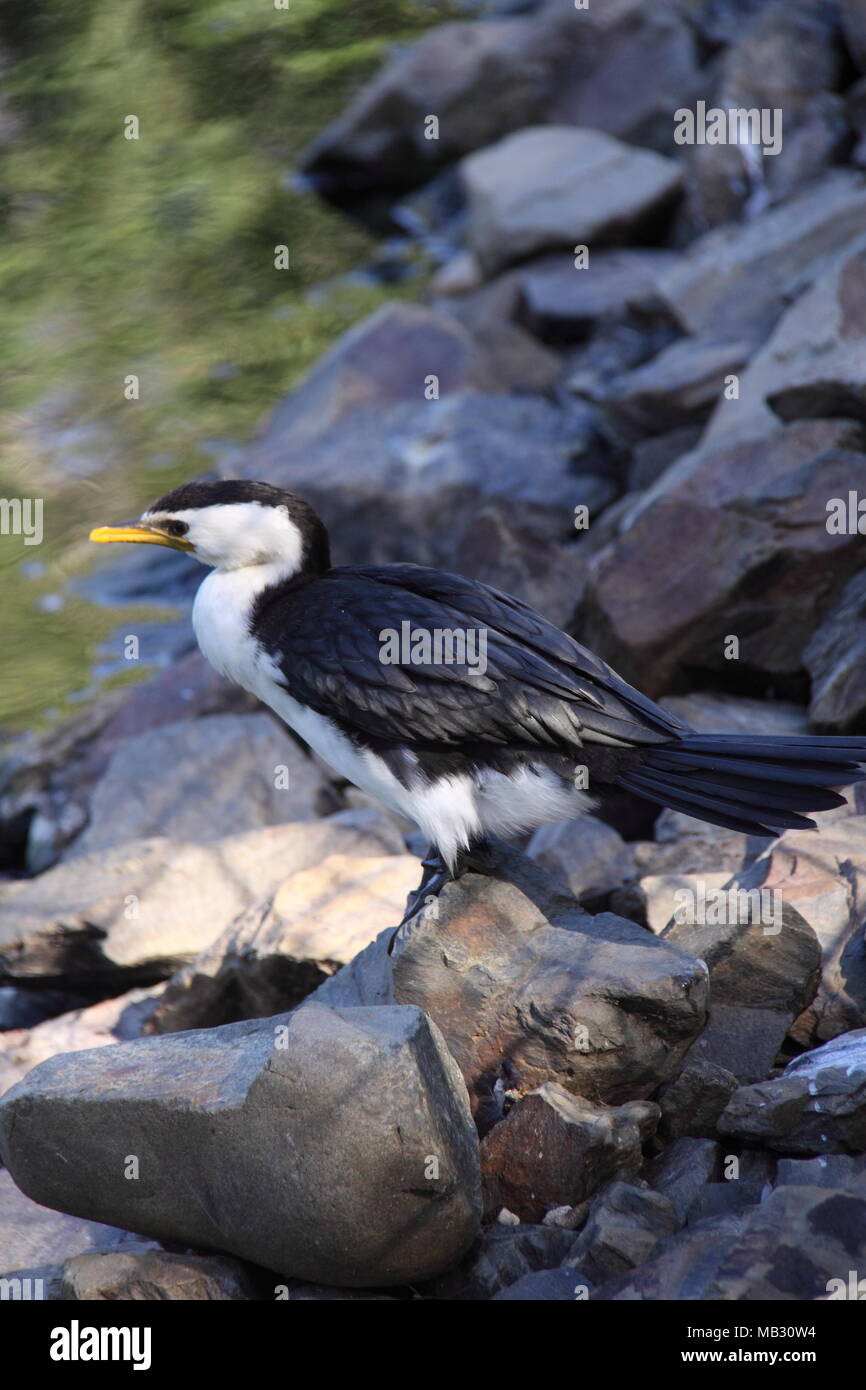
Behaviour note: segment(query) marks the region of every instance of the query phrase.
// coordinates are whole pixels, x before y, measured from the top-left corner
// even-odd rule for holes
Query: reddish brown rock
[[[635,1177],[642,1163],[641,1145],[651,1137],[660,1112],[651,1102],[634,1102],[614,1108],[595,1105],[569,1093],[556,1083],[547,1083],[520,1099],[483,1140],[481,1148],[482,1176],[486,1193],[486,1206],[492,1215],[504,1206],[528,1223],[540,1222],[551,1208],[580,1204],[611,1179]]]

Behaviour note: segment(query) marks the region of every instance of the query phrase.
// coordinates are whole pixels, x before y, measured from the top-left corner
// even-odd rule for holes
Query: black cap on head
[[[171,513],[214,506],[255,503],[265,506],[285,508],[291,520],[301,533],[304,550],[303,572],[322,573],[330,568],[330,550],[327,529],[311,506],[293,493],[263,482],[240,480],[220,480],[216,481],[195,481],[181,485],[157,500],[147,510],[153,513]]]

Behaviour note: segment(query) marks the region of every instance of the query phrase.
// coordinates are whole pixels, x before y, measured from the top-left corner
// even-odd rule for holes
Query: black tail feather
[[[675,742],[641,749],[639,765],[619,776],[619,784],[651,800],[709,822],[750,834],[774,836],[786,828],[815,828],[815,823],[803,812],[818,812],[842,805],[846,799],[833,789],[866,779],[866,739],[801,736],[756,736],[687,734]]]

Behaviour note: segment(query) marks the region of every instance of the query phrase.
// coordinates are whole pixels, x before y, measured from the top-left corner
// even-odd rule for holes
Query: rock
[[[866,1155],[825,1154],[811,1159],[795,1159],[785,1158],[778,1160],[776,1180],[777,1187],[787,1185],[836,1188],[866,1196]]]
[[[625,318],[632,310],[643,314],[660,313],[662,306],[659,284],[662,274],[671,268],[676,258],[673,253],[652,249],[625,249],[596,252],[593,248],[588,266],[577,269],[573,252],[541,258],[517,273],[520,294],[519,317],[536,335],[549,342],[566,343],[586,337],[601,319]]]
[[[737,1078],[725,1068],[698,1055],[689,1055],[682,1069],[676,1077],[660,1089],[657,1099],[661,1111],[659,1134],[662,1139],[669,1142],[684,1138],[715,1138],[718,1120],[738,1085]]]
[[[102,990],[107,993],[165,979],[207,947],[239,913],[276,888],[290,872],[310,867],[331,853],[378,854],[384,846],[378,832],[355,828],[351,812],[344,825],[341,815],[322,822],[267,827],[205,846],[179,844],[158,837],[72,858],[34,880],[0,884],[0,978],[6,981]]]
[[[550,393],[554,390],[562,373],[562,362],[557,354],[541,344],[527,329],[515,321],[519,299],[519,286],[513,273],[508,272],[472,294],[447,302],[445,308],[484,349],[492,372],[501,384],[516,392]]]
[[[560,60],[560,27],[539,26],[523,16],[489,21],[440,25],[401,53],[359,93],[347,110],[312,143],[301,159],[301,166],[321,190],[347,193],[382,187],[405,188],[424,181],[436,168],[542,116],[551,78]],[[438,118],[438,138],[430,139],[424,132],[429,114]],[[479,89],[488,93],[484,103],[476,100]]]
[[[837,735],[847,733],[857,734],[866,731],[866,599],[866,573],[861,571],[846,585],[803,651],[803,661],[813,682],[809,712],[811,721],[820,732]]]
[[[116,1227],[70,1215],[38,1204],[17,1187],[10,1172],[0,1167],[0,1276],[22,1274],[27,1270],[45,1267],[53,1270],[70,1257],[95,1251],[120,1249],[142,1251],[153,1247],[153,1243]]]
[[[709,679],[730,678],[729,636],[736,636],[738,669],[786,694],[801,689],[802,651],[812,632],[860,564],[858,535],[828,531],[828,504],[835,498],[845,499],[862,476],[863,456],[852,448],[826,445],[826,437],[849,438],[825,420],[823,449],[820,429],[808,442],[820,450],[802,463],[756,439],[725,453],[703,455],[701,469],[692,473],[690,493],[671,479],[686,463],[682,459],[647,496],[620,534],[589,557],[586,584],[578,617],[581,640],[604,656],[623,676],[656,699],[685,671]],[[753,476],[744,483],[741,473],[750,462]],[[741,490],[735,501],[730,493],[736,479]],[[734,464],[721,481],[717,470]],[[716,481],[707,478],[711,458]],[[646,574],[655,576],[648,591]]]
[[[781,895],[808,921],[818,940],[822,954],[822,972],[817,994],[793,1023],[789,1034],[803,1047],[827,1041],[851,1029],[866,1027],[866,947],[863,936],[864,902],[866,895],[866,818],[849,815],[840,821],[826,821],[823,816],[816,831],[788,831],[770,846],[748,871],[748,887]]]
[[[126,742],[113,756],[92,797],[89,827],[75,843],[74,854],[84,855],[155,835],[203,844],[271,824],[314,819],[322,809],[336,809],[322,770],[269,714],[227,715],[170,724]]]
[[[806,418],[850,418],[866,421],[866,243],[862,239],[851,249],[846,249],[782,317],[770,338],[750,362],[741,379],[738,399],[720,398],[705,435],[705,442],[756,437],[777,427],[771,412],[786,422]]]
[[[653,1190],[669,1198],[680,1224],[685,1224],[707,1185],[713,1182],[720,1174],[722,1153],[719,1144],[708,1138],[683,1137],[676,1140],[647,1165],[645,1175]]]
[[[118,1252],[82,1254],[66,1261],[63,1273],[62,1296],[65,1301],[230,1301],[255,1299],[255,1291],[249,1276],[237,1261],[218,1256],[168,1253],[153,1249],[141,1254]]]
[[[306,379],[280,402],[264,426],[267,433],[289,437],[297,448],[303,448],[358,409],[383,409],[401,402],[424,402],[431,375],[437,379],[440,397],[462,391],[497,391],[502,384],[490,362],[487,354],[464,328],[453,319],[421,305],[400,302],[384,305],[368,318],[350,328],[316,364]]]
[[[279,415],[247,452],[243,476],[264,477],[309,499],[341,542],[340,562],[369,564],[395,560],[429,564],[454,571],[457,552],[471,548],[468,538],[479,514],[495,508],[523,545],[535,545],[535,565],[544,573],[543,545],[574,538],[574,505],[585,502],[593,513],[609,501],[614,489],[594,454],[594,416],[585,405],[563,410],[536,396],[491,396],[470,393],[382,410],[357,411],[310,446],[299,447],[279,427]]]
[[[610,32],[594,44],[593,60],[587,71],[582,50],[578,51],[566,73],[557,83],[558,95],[549,119],[602,130],[616,137],[672,154],[679,151],[673,140],[674,125],[671,113],[704,93],[706,80],[699,68],[700,61],[693,31],[676,12],[633,4],[613,8]]]
[[[702,433],[702,425],[690,425],[672,430],[635,442],[629,453],[628,464],[628,488],[634,492],[651,486],[681,457],[695,448]]]
[[[862,1268],[866,1239],[866,1198],[837,1190],[806,1186],[785,1186],[773,1192],[758,1206],[752,1207],[744,1217],[723,1217],[701,1222],[664,1243],[653,1258],[626,1278],[612,1281],[593,1296],[613,1300],[799,1301],[851,1297],[850,1270]]]
[[[490,1211],[497,1211],[504,1205],[527,1223],[541,1222],[550,1208],[581,1203],[614,1178],[635,1177],[642,1163],[641,1144],[652,1137],[658,1117],[658,1108],[649,1102],[635,1102],[615,1108],[595,1106],[571,1094],[556,1083],[547,1083],[521,1098],[484,1139],[481,1148],[482,1175]]]
[[[0,1101],[0,1149],[13,1177],[29,1195],[93,1219],[120,1217],[146,1233],[196,1247],[221,1250],[288,1276],[336,1285],[373,1286],[431,1278],[456,1263],[475,1236],[480,1212],[478,1149],[462,1082],[437,1030],[417,1009],[335,1010],[309,1002],[294,1013],[217,1029],[141,1040],[46,1061]],[[140,1163],[138,1182],[126,1180],[131,1154]]]
[[[694,339],[680,339],[664,349],[650,361],[609,381],[597,399],[617,436],[628,440],[667,431],[706,420],[713,408],[722,397],[730,376],[736,375],[750,357],[749,343]]]
[[[784,1153],[795,1154],[853,1153],[866,1149],[866,1028],[846,1034],[796,1058],[778,1078],[742,1088],[735,1092],[719,1121],[719,1132]]]
[[[578,820],[555,822],[539,827],[533,834],[525,853],[552,874],[559,874],[577,900],[587,907],[598,906],[635,871],[629,847],[612,827],[593,817],[587,816]]]
[[[676,1212],[670,1200],[660,1193],[623,1182],[614,1182],[597,1198],[586,1226],[572,1246],[565,1264],[592,1287],[642,1264],[650,1257],[660,1241],[674,1232],[679,1224]]]
[[[860,72],[866,72],[866,14],[861,0],[839,0],[838,9],[842,31],[847,50]]]
[[[141,1036],[143,1028],[161,993],[161,986],[150,989],[141,989],[51,1018],[32,1027],[8,1032],[3,1036],[0,1054],[0,1095],[23,1078],[36,1065],[52,1056],[98,1047]]]
[[[829,157],[804,168],[798,138],[821,98],[838,85],[842,66],[835,14],[818,0],[792,5],[783,0],[773,0],[748,19],[721,60],[717,89],[710,105],[727,110],[782,111],[781,145],[774,154],[764,156],[761,142],[750,145],[696,146],[689,151],[699,191],[698,210],[706,225],[737,220],[745,208],[766,202],[769,192],[790,191],[799,179],[821,174],[832,161]],[[824,153],[829,155],[838,143],[839,135]]]
[[[779,700],[762,700],[706,691],[700,691],[684,696],[671,696],[665,705],[699,732],[720,732],[785,736],[809,733],[809,719],[800,705]],[[704,833],[713,828],[687,817],[676,817],[677,825],[684,819],[690,821],[693,828]]]
[[[388,924],[396,926],[402,917],[407,896],[418,885],[420,872],[417,858],[408,854],[360,858],[334,853],[316,865],[291,874],[272,897],[262,899],[240,915],[193,962],[171,979],[148,1021],[147,1033],[168,1033],[268,1016],[295,1006],[365,946]]]
[[[676,1072],[680,1060],[704,1023],[706,967],[643,930],[607,912],[590,918],[528,859],[503,846],[491,862],[491,876],[466,873],[396,937],[392,957],[386,953],[393,933],[385,933],[317,991],[315,998],[337,1006],[397,1002],[417,1004],[439,1025],[464,1076],[481,1125],[498,1117],[496,1099],[503,1089],[523,1093],[551,1080],[592,1102],[615,1104],[645,1097]],[[653,1001],[637,1009],[635,1000]]]
[[[86,825],[91,791],[106,769],[113,753],[133,737],[175,722],[228,713],[252,713],[261,709],[255,698],[217,673],[197,650],[135,686],[105,692],[86,714],[38,736],[27,734],[10,746],[0,777],[0,817],[8,826],[17,822],[25,827],[19,862],[11,862],[14,869],[36,874],[51,866]],[[161,591],[151,575],[150,595]]]
[[[550,249],[624,240],[671,204],[680,186],[681,171],[674,162],[648,151],[635,149],[597,131],[560,126],[538,126],[520,131],[463,160],[459,169],[469,205],[469,244],[488,274],[507,264]]]
[[[772,1066],[791,1023],[814,998],[820,977],[821,951],[809,922],[782,896],[759,895],[748,870],[731,882],[729,893],[712,901],[707,889],[706,912],[688,913],[664,930],[662,938],[706,962],[710,978],[710,1015],[708,1025],[692,1048],[690,1056],[724,1067],[742,1081],[763,1080]],[[696,901],[700,904],[701,881],[695,880]]]
[[[84,996],[71,995],[63,990],[31,990],[12,987],[0,987],[0,1032],[30,1029],[47,1019],[52,1018],[73,1008],[82,1007],[88,1002]]]
[[[866,188],[858,175],[848,170],[834,170],[778,207],[773,207],[738,225],[718,227],[695,241],[676,265],[661,280],[661,290],[684,331],[696,336],[763,341],[793,299],[818,278],[826,258],[862,233],[866,203]]]
[[[557,1228],[538,1225],[507,1225],[495,1224],[484,1231],[475,1247],[458,1267],[438,1280],[432,1290],[436,1298],[461,1301],[489,1299],[530,1273],[542,1270],[552,1272],[561,1262],[574,1242],[573,1232]]]
[[[575,1275],[564,1269],[538,1270],[526,1275],[506,1286],[493,1296],[493,1301],[573,1301],[586,1289],[586,1297],[589,1291],[583,1283],[575,1279]]]
[[[745,1214],[768,1196],[773,1187],[776,1160],[773,1156],[756,1150],[744,1150],[741,1155],[724,1155],[724,1167],[723,1180],[708,1182],[697,1196],[689,1211],[688,1220],[692,1224],[720,1216]]]

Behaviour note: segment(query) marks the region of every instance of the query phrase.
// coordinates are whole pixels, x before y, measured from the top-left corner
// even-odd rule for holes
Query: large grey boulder
[[[463,160],[459,169],[469,206],[469,241],[483,268],[489,273],[509,263],[547,250],[574,245],[627,240],[630,234],[672,202],[679,189],[683,174],[675,162],[649,151],[635,149],[597,131],[561,126],[537,126],[518,132]]]
[[[810,718],[818,730],[831,734],[860,733],[866,729],[866,572],[860,571],[846,586],[803,652],[803,661],[811,677]]]
[[[474,1238],[480,1217],[479,1148],[462,1080],[435,1026],[416,1008],[336,1010],[312,1002],[291,1014],[217,1029],[148,1039],[49,1060],[0,1101],[0,1152],[17,1184],[37,1201],[94,1220],[109,1221],[182,1244],[234,1254],[287,1276],[340,1285],[384,1285],[432,1277],[455,1264]]]

